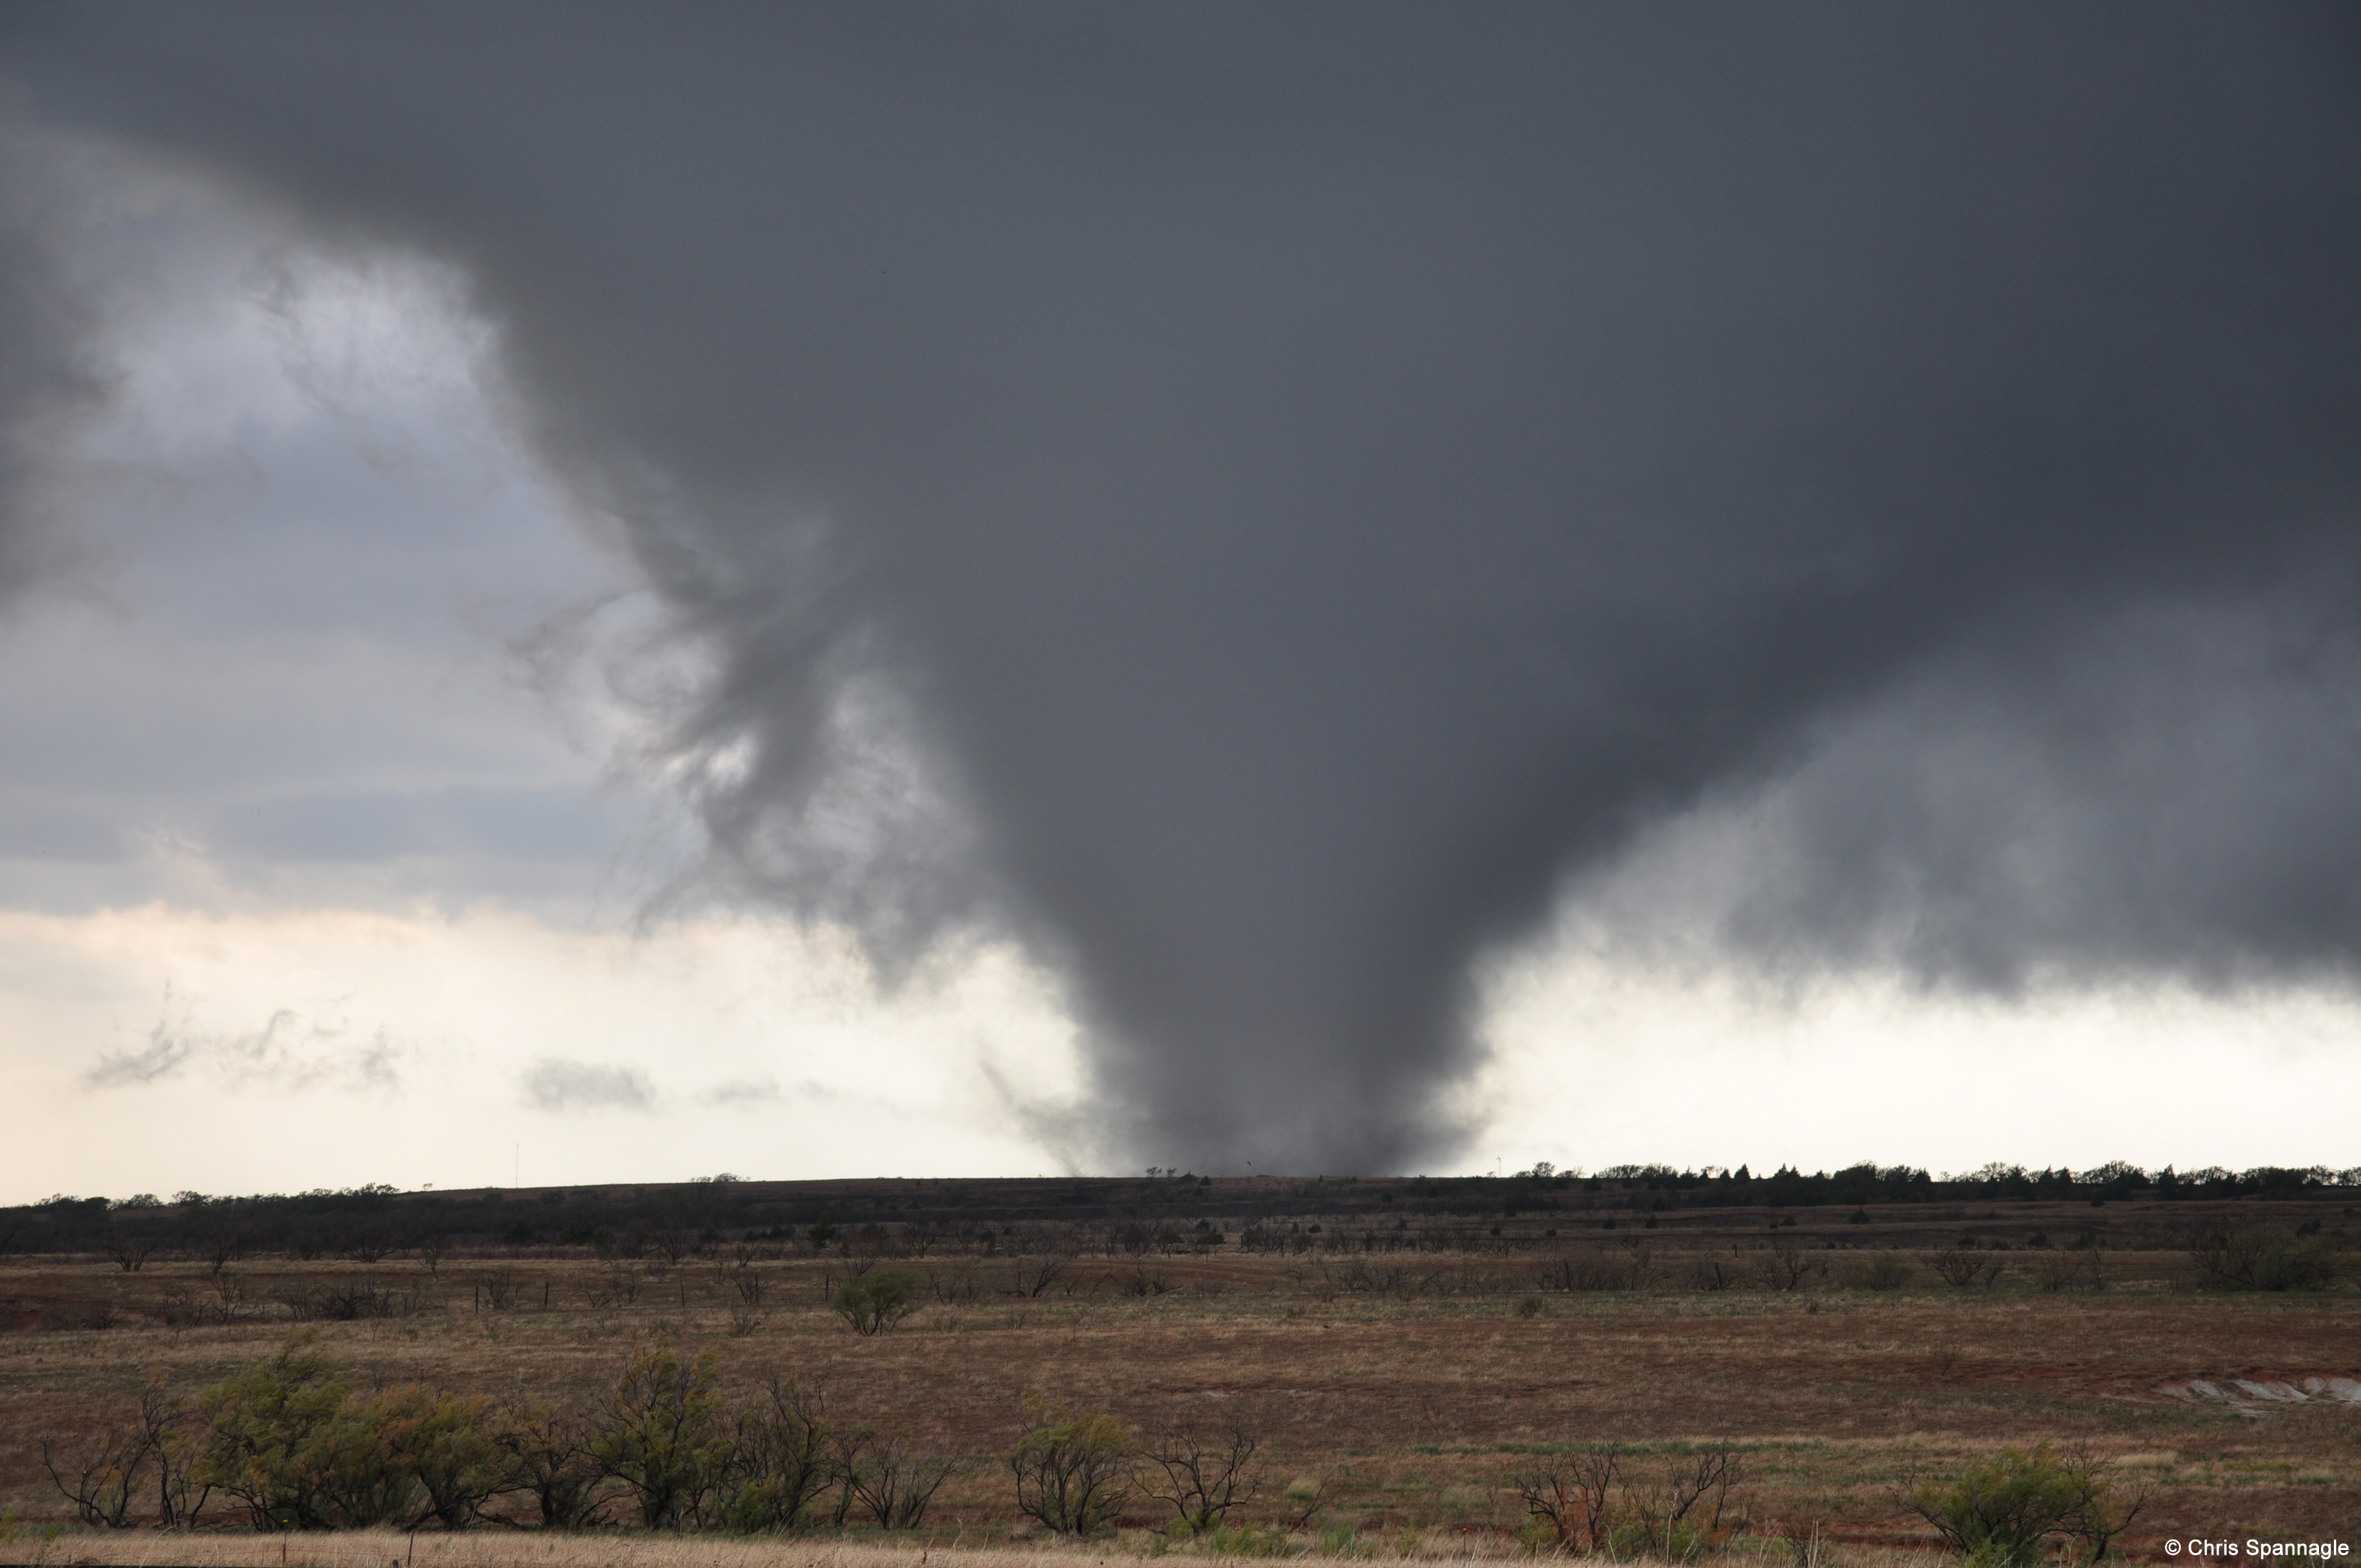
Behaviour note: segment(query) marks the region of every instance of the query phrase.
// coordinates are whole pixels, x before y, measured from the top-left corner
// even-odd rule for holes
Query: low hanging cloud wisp
[[[644,1112],[655,1109],[659,1096],[645,1072],[637,1068],[554,1058],[541,1058],[522,1078],[525,1102],[536,1109],[555,1112],[610,1108]]]
[[[275,1010],[260,1028],[244,1032],[205,1031],[177,1013],[168,994],[164,1014],[148,1032],[144,1046],[136,1050],[103,1053],[82,1079],[87,1087],[103,1090],[144,1086],[172,1079],[197,1066],[233,1083],[288,1093],[323,1086],[370,1091],[390,1091],[401,1085],[401,1064],[412,1049],[383,1027],[357,1031],[348,1019],[314,1017],[287,1007]]]
[[[585,503],[613,517],[707,678],[657,693],[672,766],[761,897],[859,924],[891,964],[984,925],[1058,962],[1090,1027],[1101,1147],[1165,1163],[1378,1169],[1445,1155],[1463,1131],[1436,1094],[1471,1066],[1470,962],[1535,930],[1559,896],[1695,810],[1799,780],[1740,863],[1785,867],[1716,916],[1721,948],[2004,986],[2015,971],[2349,970],[2361,916],[2292,845],[2361,841],[2361,767],[2349,745],[2301,743],[2308,697],[2258,744],[2301,775],[2215,765],[2192,796],[2184,751],[2235,733],[2173,719],[2157,663],[2104,655],[2103,628],[2141,623],[2202,688],[2302,694],[2361,625],[2361,191],[2355,18],[2335,7],[1648,12],[1369,6],[719,10],[498,7],[133,9],[17,5],[0,24],[14,88],[43,124],[167,151],[344,244],[423,250],[456,268],[499,334],[529,433]],[[2223,849],[2169,862],[2174,919],[1985,953],[2021,888],[1966,871],[2049,834],[2067,861],[2135,898],[2160,810]],[[1860,824],[1846,787],[1893,806],[1920,747],[1976,729],[2024,744],[2072,808],[2012,822],[2004,778]],[[2085,768],[2052,696],[2063,682],[2108,723],[2105,760]],[[2301,587],[2300,634],[2257,665],[2233,645]],[[550,1094],[629,1096],[590,1065],[550,1063]]]

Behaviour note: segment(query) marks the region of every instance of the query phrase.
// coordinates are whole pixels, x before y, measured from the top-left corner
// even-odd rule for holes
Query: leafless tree
[[[193,1442],[189,1430],[195,1413],[184,1400],[156,1381],[144,1387],[137,1419],[139,1434],[157,1467],[158,1521],[164,1528],[193,1526],[210,1495],[211,1486],[196,1488],[193,1473]]]
[[[504,1267],[478,1278],[472,1283],[472,1301],[475,1311],[505,1312],[513,1310],[519,1302],[519,1284],[513,1269]]]
[[[1720,1534],[1732,1489],[1743,1480],[1743,1459],[1730,1444],[1721,1443],[1671,1459],[1669,1470],[1653,1483],[1638,1483],[1627,1475],[1624,1494],[1629,1508],[1653,1545],[1668,1552],[1675,1550],[1675,1540],[1684,1526],[1708,1540]]]
[[[1693,1282],[1700,1291],[1718,1292],[1731,1289],[1738,1282],[1739,1271],[1733,1261],[1725,1259],[1719,1255],[1708,1254],[1697,1258],[1693,1266]]]
[[[2103,1290],[2109,1280],[2104,1249],[2094,1245],[2037,1254],[2033,1266],[2034,1281],[2044,1290],[2053,1292],[2075,1289]]]
[[[134,1496],[148,1458],[147,1447],[136,1428],[113,1428],[66,1437],[47,1433],[38,1440],[39,1462],[60,1492],[71,1503],[82,1523],[117,1530],[130,1525]]]
[[[961,1466],[959,1460],[915,1454],[903,1435],[882,1436],[867,1426],[837,1435],[836,1443],[841,1488],[838,1516],[839,1524],[856,1507],[884,1529],[911,1529],[919,1526],[935,1493]]]
[[[1825,1272],[1825,1262],[1795,1240],[1781,1240],[1769,1245],[1756,1253],[1754,1261],[1757,1276],[1766,1288],[1775,1291],[1794,1291],[1803,1289],[1811,1278]]]
[[[1945,1249],[1926,1260],[1927,1266],[1953,1288],[1965,1288],[1980,1284],[1989,1288],[2004,1270],[2004,1261],[1996,1255],[1964,1247]]]
[[[723,1515],[734,1529],[754,1532],[792,1529],[803,1522],[815,1500],[840,1479],[837,1446],[825,1420],[825,1401],[821,1392],[785,1381],[774,1373],[762,1405],[739,1413],[730,1448],[730,1475]]]
[[[139,1272],[157,1246],[152,1237],[135,1232],[110,1227],[107,1234],[106,1250],[123,1272]]]
[[[359,1225],[348,1234],[344,1250],[346,1256],[354,1260],[372,1265],[383,1259],[396,1246],[396,1236],[391,1227],[381,1223],[371,1223]]]
[[[1283,1516],[1282,1522],[1291,1530],[1306,1530],[1323,1506],[1329,1487],[1335,1476],[1334,1471],[1323,1470],[1306,1486],[1300,1484],[1290,1484],[1282,1496],[1285,1502],[1292,1506],[1291,1510]]]
[[[241,1276],[223,1270],[213,1272],[211,1281],[214,1299],[209,1307],[202,1310],[216,1322],[225,1325],[236,1321],[247,1313],[245,1281]]]
[[[1564,1453],[1542,1457],[1510,1475],[1510,1482],[1532,1519],[1548,1525],[1554,1545],[1565,1550],[1600,1551],[1608,1545],[1615,1519],[1609,1501],[1620,1475],[1623,1450],[1616,1443],[1581,1445]]]
[[[646,1238],[649,1245],[666,1266],[676,1266],[696,1249],[696,1234],[687,1224],[675,1217],[667,1217],[649,1227]]]
[[[1169,1424],[1150,1435],[1141,1445],[1145,1492],[1171,1506],[1191,1535],[1198,1535],[1224,1522],[1232,1508],[1249,1504],[1260,1491],[1263,1476],[1259,1424],[1250,1410],[1233,1409],[1217,1419],[1184,1420]]]
[[[1976,1252],[1957,1248],[1948,1248],[1925,1260],[1927,1266],[1950,1288],[1962,1288],[1971,1286],[1982,1272],[1983,1259]]]
[[[1060,1283],[1071,1261],[1071,1254],[1060,1252],[1044,1252],[1016,1255],[1009,1260],[1009,1286],[1006,1293],[1037,1299]]]
[[[942,1270],[928,1269],[924,1277],[928,1288],[939,1301],[948,1304],[955,1301],[974,1299],[978,1294],[974,1268],[964,1265]]]
[[[154,1472],[158,1523],[166,1527],[192,1523],[202,1509],[210,1487],[192,1499],[187,1406],[160,1384],[151,1383],[144,1389],[137,1410],[128,1422],[70,1437],[47,1434],[37,1441],[40,1464],[84,1524],[119,1530],[138,1521],[134,1512],[144,1475]]]
[[[635,1301],[639,1289],[638,1266],[631,1262],[619,1260],[609,1263],[587,1288],[587,1295],[591,1306],[598,1310],[609,1310]]]

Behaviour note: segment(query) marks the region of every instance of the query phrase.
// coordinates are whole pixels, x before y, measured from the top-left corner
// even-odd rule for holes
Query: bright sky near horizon
[[[1093,860],[1131,781],[1090,772],[1139,736],[1039,743],[1042,814],[1012,805],[1033,709],[961,707],[958,648],[998,649],[1015,683],[1065,690],[1054,658],[991,640],[1046,609],[976,571],[977,632],[891,551],[840,574],[741,552],[720,588],[675,569],[664,538],[697,536],[702,492],[657,466],[651,505],[572,466],[583,433],[548,408],[551,342],[526,348],[491,266],[315,216],[282,191],[10,101],[1,125],[14,226],[58,279],[85,385],[66,411],[4,410],[41,442],[6,475],[7,505],[39,518],[38,566],[0,607],[1,1204],[72,1194],[675,1180],[727,1170],[757,1179],[1399,1163],[1424,1170],[1718,1164],[2361,1165],[2361,1014],[2345,882],[2361,761],[2361,654],[2343,565],[2246,593],[2092,593],[2068,632],[1984,630],[1825,686],[1714,765],[1666,762],[1573,828],[1509,841],[1546,898],[1454,893],[1471,914],[1403,961],[1457,980],[1379,984],[1408,937],[1323,938],[1307,916],[1425,888],[1308,855],[1259,920],[1231,932],[1203,909],[1256,891],[1231,864]],[[915,655],[865,661],[854,633],[803,634],[788,607],[866,593],[887,578]],[[975,840],[995,899],[884,913],[870,885],[929,889],[938,835]],[[1347,979],[1360,964],[1378,1009],[1458,1008],[1458,1022],[1385,1045],[1359,1084]],[[1315,711],[1241,776],[1285,790],[1329,715]],[[1480,640],[1490,605],[1524,603],[1521,544],[1499,577],[1454,583]],[[681,716],[812,702],[811,725],[719,720],[684,741]],[[1597,768],[1536,743],[1538,788],[1593,789]],[[1011,529],[989,561],[1095,546]],[[1433,863],[1493,855],[1493,834],[1438,835]],[[1678,747],[1609,714],[1600,750]],[[820,672],[808,685],[740,681],[761,660]],[[947,441],[942,460],[988,488],[1005,473]],[[793,845],[739,807],[789,800]],[[1189,1029],[1235,1026],[1243,1042],[1191,1056]],[[1079,685],[1046,710],[1088,726],[1095,698]],[[1614,568],[1652,584],[1668,568],[1634,547]],[[1677,707],[1679,681],[1634,674],[1631,689]],[[1275,981],[1298,938],[1317,982]],[[1340,727],[1381,682],[1334,687]],[[1209,816],[1232,808],[1228,775],[1202,781]],[[827,766],[774,765],[797,735]],[[1802,611],[1765,646],[1812,641]],[[1400,801],[1435,795],[1405,762]],[[1179,978],[1148,973],[1160,933]],[[1212,684],[1157,697],[1187,712]],[[2361,530],[2323,524],[2332,556]],[[629,351],[669,364],[660,334]]]

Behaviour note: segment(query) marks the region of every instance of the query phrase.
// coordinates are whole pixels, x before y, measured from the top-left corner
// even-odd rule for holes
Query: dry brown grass
[[[429,1380],[466,1388],[588,1398],[610,1383],[632,1338],[662,1332],[717,1354],[733,1393],[774,1373],[824,1387],[837,1410],[976,1461],[943,1495],[922,1543],[653,1541],[616,1531],[574,1538],[511,1530],[416,1537],[418,1563],[631,1563],[659,1551],[666,1563],[829,1563],[877,1568],[957,1541],[1007,1541],[1015,1523],[1000,1457],[1013,1439],[1018,1394],[1040,1389],[1145,1425],[1208,1403],[1253,1403],[1271,1439],[1274,1481],[1328,1476],[1322,1524],[1381,1545],[1415,1531],[1420,1552],[1506,1552],[1514,1513],[1500,1481],[1529,1447],[1603,1439],[1653,1445],[1731,1440],[1747,1449],[1750,1511],[1760,1530],[1814,1524],[1867,1562],[1925,1547],[1929,1535],[1897,1502],[1898,1481],[2003,1443],[2083,1442],[2106,1454],[2156,1493],[2128,1546],[2137,1555],[2172,1533],[2320,1539],[2361,1521],[2361,1409],[2311,1407],[2255,1415],[2167,1397],[2158,1386],[2192,1377],[2361,1375],[2361,1297],[2217,1297],[2166,1288],[2177,1259],[2163,1253],[2116,1255],[2113,1289],[2050,1294],[2010,1279],[1992,1291],[1923,1284],[1899,1291],[1543,1293],[1527,1316],[1531,1263],[1432,1255],[1345,1282],[1343,1264],[1228,1255],[1079,1263],[1071,1292],[1023,1299],[992,1294],[997,1264],[918,1259],[943,1282],[968,1268],[987,1294],[927,1307],[895,1333],[859,1339],[823,1307],[829,1260],[772,1261],[762,1321],[731,1321],[736,1294],[709,1263],[639,1276],[635,1300],[609,1300],[610,1266],[577,1256],[446,1258],[435,1275],[404,1263],[373,1270],[421,1293],[414,1315],[319,1326],[323,1341],[360,1383]],[[283,1314],[213,1327],[160,1327],[161,1302],[204,1281],[196,1265],[156,1264],[131,1277],[99,1262],[0,1266],[0,1305],[16,1303],[19,1321],[109,1306],[121,1327],[0,1333],[0,1502],[28,1522],[68,1517],[33,1462],[35,1435],[121,1412],[151,1376],[191,1392],[268,1354],[289,1332]],[[154,1535],[76,1533],[70,1552],[94,1562],[269,1563],[281,1542],[230,1533],[157,1547]],[[248,1298],[368,1272],[347,1263],[241,1267]],[[299,1539],[288,1563],[384,1563],[377,1537]],[[516,1288],[511,1310],[475,1311],[482,1284],[507,1277]],[[1076,1553],[1030,1546],[991,1553],[994,1563],[1082,1561]],[[1659,1277],[1683,1278],[1684,1259],[1664,1257]],[[1139,1277],[1160,1281],[1163,1294],[1128,1294]],[[1136,1504],[1126,1523],[1156,1522]]]
[[[807,1538],[725,1539],[620,1534],[517,1534],[479,1531],[456,1536],[366,1530],[288,1537],[236,1533],[77,1533],[12,1553],[11,1560],[71,1568],[1089,1568],[1156,1551],[1154,1543],[1134,1535],[1091,1542],[1037,1541],[985,1545],[932,1540],[855,1541]],[[1368,1561],[1498,1563],[1519,1554],[1503,1538],[1403,1536],[1355,1547],[1354,1557]],[[1819,1568],[1949,1568],[1950,1560],[1927,1552],[1831,1544],[1818,1559]],[[1757,1542],[1734,1552],[1741,1560],[1786,1561],[1782,1547]]]

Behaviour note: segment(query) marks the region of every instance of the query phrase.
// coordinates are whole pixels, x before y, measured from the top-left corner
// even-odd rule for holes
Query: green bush
[[[588,1450],[602,1473],[627,1486],[636,1503],[642,1523],[652,1530],[706,1523],[708,1507],[729,1463],[729,1446],[718,1389],[718,1364],[710,1351],[686,1362],[660,1337],[653,1346],[634,1346],[615,1388],[601,1409]]]
[[[2324,1289],[2334,1286],[2346,1269],[2346,1261],[2337,1250],[2334,1238],[2315,1234],[2307,1235],[2240,1223],[2213,1224],[2199,1235],[2189,1252],[2202,1286],[2218,1289],[2276,1291]]]
[[[1969,1465],[1950,1483],[1915,1486],[1908,1494],[1909,1506],[1934,1526],[1946,1546],[1977,1568],[2028,1568],[2039,1561],[2051,1542],[2070,1545],[2078,1561],[2096,1564],[2138,1512],[2144,1498],[2119,1499],[2103,1464],[2087,1457],[2059,1454],[2046,1442],[2028,1451],[2008,1448]]]
[[[589,1430],[578,1413],[544,1401],[527,1401],[507,1408],[492,1424],[491,1437],[507,1464],[509,1488],[533,1498],[543,1529],[583,1529],[598,1521],[602,1508],[606,1482],[589,1451]]]
[[[1877,1291],[1894,1291],[1910,1283],[1916,1274],[1916,1266],[1909,1259],[1894,1253],[1882,1253],[1846,1270],[1843,1281],[1850,1288]]]
[[[363,1409],[363,1420],[375,1430],[391,1467],[412,1477],[421,1495],[422,1514],[456,1530],[475,1521],[490,1497],[509,1487],[512,1465],[496,1442],[489,1401],[479,1396],[462,1397],[443,1389],[414,1385],[379,1397]]]
[[[1024,1400],[1020,1439],[1009,1460],[1015,1480],[1019,1511],[1060,1535],[1090,1537],[1102,1530],[1129,1496],[1136,1461],[1134,1447],[1120,1422],[1109,1413],[1071,1413],[1063,1403],[1027,1394]]]
[[[383,1422],[386,1412],[375,1405],[357,1407],[308,1331],[292,1335],[270,1360],[207,1389],[199,1401],[209,1428],[194,1468],[195,1479],[244,1502],[258,1530],[302,1530],[368,1527],[419,1513],[420,1487]]]
[[[1257,1525],[1251,1523],[1235,1526],[1215,1523],[1203,1532],[1202,1539],[1208,1552],[1213,1555],[1249,1557],[1282,1557],[1294,1555],[1296,1550],[1285,1529],[1276,1522]]]
[[[1695,1522],[1682,1518],[1652,1524],[1631,1519],[1611,1529],[1605,1548],[1610,1559],[1654,1558],[1671,1563],[1693,1563],[1711,1549],[1712,1542]]]
[[[881,1268],[858,1276],[838,1288],[829,1303],[858,1335],[873,1335],[890,1329],[917,1309],[911,1296],[918,1283],[917,1276],[906,1269]]]

